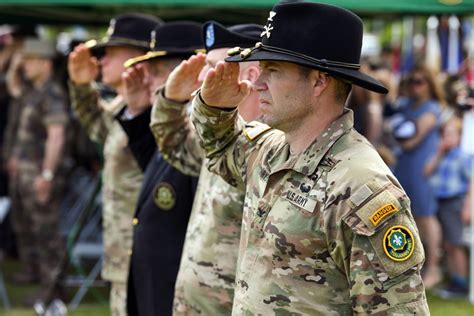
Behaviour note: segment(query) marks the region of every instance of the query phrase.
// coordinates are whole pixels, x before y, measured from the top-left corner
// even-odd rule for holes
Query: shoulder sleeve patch
[[[384,227],[375,234],[369,238],[370,242],[388,277],[393,278],[403,273],[414,266],[418,265],[424,261],[424,253],[418,231],[408,210],[398,212]]]
[[[261,135],[267,131],[272,129],[271,127],[265,124],[259,123],[254,124],[253,122],[249,124],[246,127],[243,132],[250,141],[253,141]]]

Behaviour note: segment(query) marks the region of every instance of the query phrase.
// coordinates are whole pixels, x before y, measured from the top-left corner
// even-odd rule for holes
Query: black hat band
[[[323,59],[318,59],[302,54],[292,51],[272,46],[265,45],[260,42],[257,42],[254,48],[248,49],[231,50],[227,53],[230,55],[235,55],[240,52],[240,56],[243,60],[251,55],[252,52],[257,49],[264,50],[277,53],[280,53],[291,56],[306,60],[312,63],[325,67],[329,66],[346,68],[359,70],[360,64],[349,63],[334,61]]]

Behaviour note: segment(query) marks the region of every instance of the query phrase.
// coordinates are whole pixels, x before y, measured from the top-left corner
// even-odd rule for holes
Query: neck
[[[305,151],[314,141],[317,138],[336,120],[343,114],[343,107],[334,104],[330,107],[313,113],[297,124],[293,130],[285,132],[285,136],[290,148],[292,154],[299,154]]]
[[[424,103],[430,99],[430,96],[428,95],[424,96],[420,96],[420,97],[416,99],[415,105],[418,106]]]

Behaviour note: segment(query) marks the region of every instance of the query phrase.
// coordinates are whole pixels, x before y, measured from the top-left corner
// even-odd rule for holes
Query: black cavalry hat
[[[151,33],[151,40],[149,50],[145,55],[140,56],[127,60],[124,65],[125,67],[129,67],[141,62],[143,62],[151,59],[173,57],[178,57],[187,58],[192,55],[199,52],[204,52],[204,47],[201,36],[201,30],[202,26],[200,23],[188,21],[176,21],[158,25]]]
[[[219,23],[214,21],[209,21],[204,24],[202,29],[205,48],[208,51],[220,48],[226,48],[238,46],[249,47],[255,45],[260,39],[260,35],[264,29],[261,25],[253,24],[240,24],[231,26],[226,28],[226,27]]]
[[[363,24],[361,19],[353,13],[343,8],[325,4],[302,2],[276,4],[270,13],[261,36],[261,41],[252,48],[246,49],[236,49],[228,54],[232,55],[225,61],[234,62],[264,60],[283,61],[290,62],[323,71],[333,76],[348,82],[379,93],[387,93],[388,91],[382,84],[373,78],[359,71],[359,63],[361,51],[363,31]]]
[[[147,14],[132,13],[128,14],[124,14],[116,17],[110,20],[109,27],[107,31],[106,36],[99,41],[93,40],[86,42],[86,45],[92,50],[94,54],[98,54],[102,53],[104,48],[108,46],[126,46],[133,47],[145,50],[148,50],[150,45],[150,35],[152,30],[158,25],[163,23],[161,19]]]

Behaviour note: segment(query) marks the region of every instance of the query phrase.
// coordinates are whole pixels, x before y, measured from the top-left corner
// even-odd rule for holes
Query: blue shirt
[[[461,151],[460,147],[456,147],[447,152],[440,162],[436,171],[430,180],[430,182],[434,189],[437,198],[449,198],[465,194],[468,188],[471,175],[470,173],[471,163],[469,156]]]

